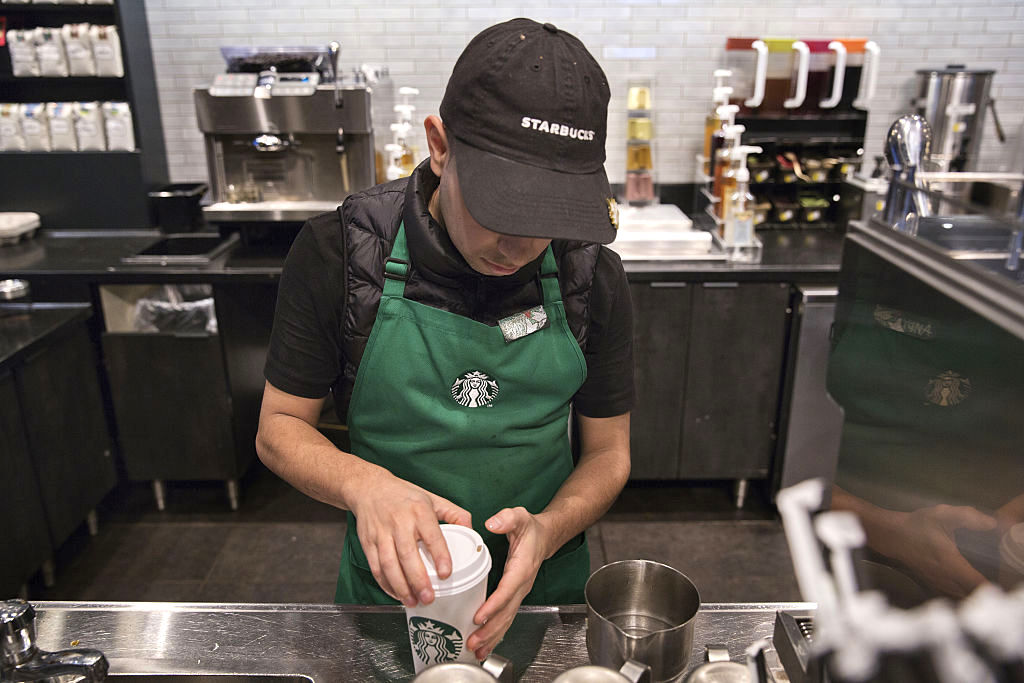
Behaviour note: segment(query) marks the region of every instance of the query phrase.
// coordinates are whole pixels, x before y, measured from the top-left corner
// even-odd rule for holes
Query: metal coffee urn
[[[212,223],[298,221],[335,208],[351,193],[370,187],[375,181],[374,149],[370,89],[361,74],[346,77],[339,73],[339,45],[335,43],[321,48],[278,48],[222,47],[228,71],[215,77],[212,84],[194,89],[198,123],[204,139],[213,203],[203,209],[206,220]]]
[[[939,172],[953,172],[974,171],[977,167],[986,109],[991,107],[997,134],[1001,142],[1005,141],[989,92],[995,72],[991,70],[970,70],[961,65],[950,65],[943,69],[917,71],[917,94],[912,103],[916,113],[924,117],[930,125],[933,136],[930,159],[933,165],[929,170]]]

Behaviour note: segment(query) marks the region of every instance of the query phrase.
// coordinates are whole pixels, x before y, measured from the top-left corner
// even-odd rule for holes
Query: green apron
[[[568,437],[569,402],[586,377],[585,359],[567,323],[557,277],[557,267],[550,246],[545,253],[540,275],[548,326],[507,343],[501,329],[403,297],[409,266],[404,223],[385,266],[385,281],[379,309],[359,367],[348,412],[351,452],[470,511],[475,530],[482,535],[493,557],[487,592],[493,591],[502,575],[508,552],[508,538],[485,530],[483,523],[502,508],[522,506],[532,513],[543,511],[573,469]],[[582,533],[544,563],[524,604],[582,604],[583,588],[589,573],[589,552]],[[356,532],[356,520],[350,511],[335,599],[337,603],[396,604],[374,580]]]

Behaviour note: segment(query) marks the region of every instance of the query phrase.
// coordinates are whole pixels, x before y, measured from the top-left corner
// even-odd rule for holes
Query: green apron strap
[[[383,292],[384,296],[399,298],[403,297],[410,265],[409,257],[403,221],[396,236],[392,250],[384,265],[384,285]]]

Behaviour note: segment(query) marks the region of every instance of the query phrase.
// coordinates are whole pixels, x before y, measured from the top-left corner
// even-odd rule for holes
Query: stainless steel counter
[[[318,683],[349,681],[383,681],[411,679],[413,668],[403,612],[400,607],[262,604],[106,603],[37,602],[38,646],[50,650],[78,647],[100,649],[107,655],[113,680],[128,674],[256,674],[264,676],[304,676]],[[588,663],[585,639],[586,608],[580,605],[563,607],[524,607],[496,651],[514,662],[518,681],[550,681],[567,668]],[[726,644],[733,659],[741,660],[745,648],[757,639],[771,636],[776,610],[806,610],[812,606],[802,603],[767,603],[763,604],[706,604],[696,617],[694,646],[689,665],[691,669],[701,663],[705,644]]]

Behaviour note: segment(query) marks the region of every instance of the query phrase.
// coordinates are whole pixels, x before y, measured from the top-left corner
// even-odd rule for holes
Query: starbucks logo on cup
[[[495,399],[499,390],[498,382],[481,371],[471,371],[465,373],[456,379],[451,388],[451,397],[462,406],[472,408],[490,405]]]
[[[454,660],[461,654],[463,647],[463,639],[459,631],[454,627],[439,621],[418,617],[410,617],[409,622],[410,638],[413,650],[416,656],[427,666]]]

